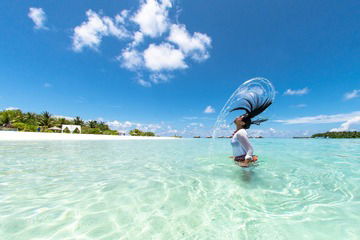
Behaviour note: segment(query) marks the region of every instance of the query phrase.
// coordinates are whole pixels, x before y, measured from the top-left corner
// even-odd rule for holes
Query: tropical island
[[[311,138],[360,138],[360,132],[356,131],[345,131],[341,132],[332,132],[318,133],[311,136]]]
[[[70,133],[70,129],[66,128],[66,126],[64,130],[62,126],[71,125],[81,126],[80,131],[79,128],[74,129],[71,133],[78,134],[87,134],[110,135],[122,135],[125,133],[120,133],[116,130],[111,130],[109,126],[105,122],[93,120],[85,121],[78,116],[72,119],[63,117],[54,116],[47,111],[45,111],[40,114],[29,112],[23,112],[18,109],[16,110],[8,110],[0,111],[0,130],[7,131],[34,132],[46,132],[50,133],[59,132]],[[154,132],[144,132],[138,129],[134,129],[129,132],[130,136],[155,136]]]

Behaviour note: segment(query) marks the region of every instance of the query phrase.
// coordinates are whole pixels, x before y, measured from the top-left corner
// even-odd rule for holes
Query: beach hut
[[[55,132],[57,131],[61,131],[62,129],[58,127],[55,126],[48,129],[51,130]]]
[[[79,125],[62,125],[61,133],[62,131],[62,134],[65,129],[66,131],[66,128],[70,131],[71,135],[77,128],[81,134],[81,126]]]

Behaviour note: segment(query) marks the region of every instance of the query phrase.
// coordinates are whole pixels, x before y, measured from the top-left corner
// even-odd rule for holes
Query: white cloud
[[[151,74],[150,77],[151,82],[155,83],[156,84],[167,82],[169,81],[169,79],[173,76],[161,73],[153,73],[155,74]]]
[[[307,117],[303,117],[285,120],[275,120],[275,122],[285,123],[286,124],[314,124],[329,123],[344,122],[352,119],[356,117],[360,116],[360,111],[355,111],[355,112],[344,114],[324,115],[320,115]]]
[[[141,0],[139,7],[135,11],[123,10],[114,17],[105,16],[92,10],[86,11],[87,19],[79,25],[74,28],[72,39],[72,47],[74,51],[79,52],[88,47],[97,50],[101,44],[103,37],[107,36],[125,40],[124,46],[120,53],[116,58],[120,63],[121,67],[136,73],[136,82],[142,86],[147,87],[157,84],[167,82],[175,76],[170,72],[188,68],[187,60],[191,59],[198,62],[206,60],[210,55],[208,50],[211,46],[211,38],[206,34],[197,32],[193,33],[188,32],[185,25],[181,24],[174,24],[169,16],[169,12],[173,5],[172,0]]]
[[[20,108],[14,107],[8,107],[4,109],[7,111],[16,110],[20,110]]]
[[[78,26],[74,27],[73,44],[73,51],[81,51],[85,47],[97,49],[100,44],[102,40],[103,36],[114,36],[120,39],[130,37],[127,31],[122,25],[123,20],[124,22],[124,17],[120,15],[115,16],[115,20],[109,17],[105,16],[103,17],[91,10],[88,10],[86,13],[88,19]]]
[[[304,95],[308,93],[309,91],[309,90],[306,86],[305,88],[297,90],[287,89],[284,93],[284,95]]]
[[[267,129],[251,129],[251,127],[248,131],[249,136],[256,137],[256,136],[271,137],[289,137],[298,136],[296,137],[302,136],[302,137],[311,135],[311,134],[317,132],[313,130],[312,131],[306,130],[280,130],[271,128]]]
[[[355,117],[354,117],[348,120],[342,124],[341,124],[339,128],[334,128],[329,131],[333,132],[345,131],[349,131],[353,130],[350,128],[353,127],[355,125],[360,125],[360,115]]]
[[[263,136],[263,138],[265,133],[269,133],[271,131],[267,131],[260,129],[249,129],[248,132],[249,136],[254,137]]]
[[[64,116],[60,115],[51,116],[54,118],[61,119],[63,118],[67,120],[74,120],[74,117]]]
[[[208,106],[204,109],[204,113],[210,114],[211,113],[215,113],[215,109],[213,107],[209,105],[210,106]]]
[[[45,27],[46,15],[42,8],[36,8],[32,7],[28,9],[30,10],[29,11],[28,16],[33,21],[35,25],[34,28],[37,29],[47,29],[46,25]]]
[[[143,57],[141,53],[134,49],[132,49],[126,48],[128,49],[124,49],[120,57],[118,57],[119,60],[123,60],[121,62],[122,67],[126,68],[130,70],[134,70],[142,66],[143,64]]]
[[[160,134],[160,133],[164,134],[167,130],[172,129],[170,126],[167,126],[163,123],[152,123],[146,124],[148,123],[142,123],[127,121],[121,122],[117,120],[113,120],[115,121],[109,121],[105,123],[112,129],[118,130],[123,132],[127,132],[136,128],[142,131],[149,131],[154,132]]]
[[[176,129],[171,129],[167,130],[167,133],[172,134],[177,134],[178,132],[178,130]]]
[[[360,97],[360,89],[354,89],[353,91],[346,93],[345,92],[344,98],[345,100],[349,100],[351,99]]]
[[[131,127],[135,124],[129,121],[121,122],[117,120],[113,120],[115,121],[110,121],[105,123],[108,124],[111,128],[120,129],[126,129]]]
[[[112,129],[117,130],[121,132],[127,133],[131,130],[135,129],[136,128],[142,131],[149,131],[153,132],[157,135],[164,136],[172,136],[175,134],[179,133],[179,129],[175,129],[170,125],[168,125],[163,122],[157,123],[141,123],[129,121],[123,121],[123,122],[116,120],[112,121],[109,121],[105,123]]]
[[[192,122],[188,124],[180,131],[179,130],[179,134],[183,136],[187,136],[191,137],[196,136],[207,136],[211,135],[211,129],[206,127],[205,126],[203,123],[197,122]]]
[[[159,45],[151,44],[144,52],[144,58],[146,67],[153,71],[172,70],[188,68],[184,60],[184,54],[180,50],[173,48],[175,47],[168,43],[163,43]]]
[[[151,37],[158,37],[162,35],[168,29],[169,25],[168,12],[168,8],[172,7],[171,1],[167,0],[162,0],[160,3],[156,0],[147,0],[143,1],[137,13],[133,16],[132,21],[138,24],[142,33]]]
[[[134,33],[133,36],[133,42],[130,43],[131,48],[132,47],[135,47],[141,43],[142,41],[143,43],[144,38],[144,34],[142,32],[138,31]]]
[[[138,84],[144,87],[151,87],[152,86],[151,82],[144,80],[141,78],[140,77],[137,81]]]
[[[192,37],[187,30],[185,25],[172,24],[171,28],[170,33],[168,40],[178,45],[179,48],[183,51],[185,55],[189,55],[194,59],[199,61],[206,60],[209,56],[209,52],[208,54],[207,48],[211,46],[211,41],[210,37],[205,34],[195,32]]]

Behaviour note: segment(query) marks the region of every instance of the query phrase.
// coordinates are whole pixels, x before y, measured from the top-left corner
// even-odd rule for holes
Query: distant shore
[[[53,133],[31,132],[18,132],[4,131],[0,131],[0,141],[39,141],[48,140],[46,141],[53,140],[160,140],[177,139],[173,137],[159,137],[137,136],[125,136],[107,135],[85,134],[77,134],[57,133]]]

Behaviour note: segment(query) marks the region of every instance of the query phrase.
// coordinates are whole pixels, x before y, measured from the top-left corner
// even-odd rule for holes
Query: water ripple
[[[149,142],[78,142],[0,143],[0,239],[191,239],[359,239],[360,231],[358,227],[360,206],[360,178],[359,143],[355,140],[333,141],[270,139],[254,140],[254,145],[260,158],[258,165],[248,169],[241,169],[228,158],[229,146],[227,141],[221,140],[213,142],[213,155],[208,154],[209,140],[184,140]],[[337,154],[340,148],[343,154]],[[282,156],[281,160],[273,156]]]

